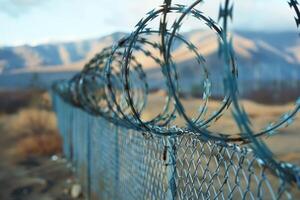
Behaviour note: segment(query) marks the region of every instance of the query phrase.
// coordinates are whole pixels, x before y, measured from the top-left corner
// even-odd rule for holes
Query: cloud
[[[4,13],[11,17],[17,17],[30,11],[32,8],[40,6],[47,1],[45,0],[0,0],[0,4],[1,4],[0,8],[0,12]]]

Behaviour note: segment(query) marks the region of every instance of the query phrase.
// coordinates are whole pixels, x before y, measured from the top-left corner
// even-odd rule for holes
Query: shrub
[[[17,144],[16,150],[17,154],[22,156],[37,155],[46,155],[48,156],[59,153],[61,152],[62,144],[61,139],[58,133],[54,132],[50,134],[45,134],[29,136],[20,140]]]
[[[16,137],[23,136],[21,137],[28,136],[46,134],[56,132],[56,120],[55,115],[53,112],[44,110],[40,110],[35,108],[30,108],[32,109],[24,109],[18,112],[15,116],[11,118],[11,122],[9,124],[9,129]]]
[[[62,142],[57,130],[55,114],[50,111],[33,108],[28,109],[24,109],[20,111],[9,120],[7,127],[7,131],[11,132],[17,141],[16,152],[19,155],[25,156],[34,155],[49,155],[59,153],[61,149]]]

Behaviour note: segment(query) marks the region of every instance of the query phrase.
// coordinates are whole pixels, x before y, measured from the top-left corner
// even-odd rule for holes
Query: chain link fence
[[[240,146],[200,140],[195,134],[167,137],[144,134],[117,126],[100,117],[92,116],[80,109],[66,103],[59,96],[54,94],[53,100],[57,115],[59,127],[64,143],[64,154],[71,162],[79,179],[83,186],[87,199],[162,199],[293,199],[300,199],[300,193],[296,186],[290,185],[282,179],[273,175],[263,163],[251,150]]]
[[[293,123],[300,108],[300,96],[296,101],[292,109],[284,113],[276,120],[268,123],[259,131],[254,130],[249,116],[240,100],[238,78],[238,64],[235,59],[233,36],[228,28],[228,23],[233,17],[233,1],[227,0],[221,1],[217,21],[206,15],[196,7],[201,4],[203,0],[195,0],[189,5],[178,4],[168,0],[164,0],[162,5],[150,11],[137,24],[133,32],[95,55],[73,79],[56,82],[53,86],[53,99],[64,144],[64,153],[72,163],[79,179],[84,187],[87,199],[230,199],[300,199],[299,191],[300,181],[300,168],[290,163],[279,161],[261,138],[272,136]],[[216,79],[212,77],[205,59],[200,50],[178,31],[188,17],[202,23],[216,35],[219,52],[218,56],[223,62],[219,66],[222,83],[217,87],[225,89],[217,110],[209,109],[208,103],[212,96],[212,84],[216,84]],[[176,42],[182,43],[188,52],[194,54],[195,66],[199,68],[199,78],[201,97],[197,98],[201,104],[193,115],[189,114],[184,105],[185,100],[181,95],[185,87],[182,70],[174,59]],[[222,117],[229,108],[239,129],[238,133],[219,132],[213,131],[209,127]],[[147,116],[147,109],[155,109],[159,101],[153,100],[153,105],[149,103],[155,90],[163,92],[161,101],[164,106],[153,116]],[[298,29],[300,14],[297,0],[290,0],[287,5],[294,13]],[[146,66],[149,60],[140,59],[144,57],[149,59],[159,67],[158,75],[154,77]],[[240,145],[247,144],[252,150]],[[157,86],[153,87],[154,81]]]

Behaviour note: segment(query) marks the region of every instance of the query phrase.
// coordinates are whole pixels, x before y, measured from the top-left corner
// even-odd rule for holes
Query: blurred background
[[[52,155],[61,155],[62,142],[59,136],[55,114],[52,107],[49,90],[53,81],[70,78],[83,67],[85,63],[104,48],[114,43],[132,31],[137,23],[146,13],[162,4],[162,0],[63,0],[0,0],[0,157],[0,199],[67,199],[72,197],[69,192],[76,182],[69,171],[61,163],[57,164],[57,157]],[[287,112],[293,109],[295,102],[300,96],[300,37],[295,22],[294,13],[286,1],[276,0],[245,0],[235,2],[233,20],[230,25],[239,73],[239,89],[243,104],[248,112],[255,130],[261,130]],[[219,66],[222,61],[218,56],[218,39],[213,31],[206,27],[204,23],[188,16],[180,30],[185,39],[193,43],[205,58],[208,70],[212,78],[212,100],[209,105],[212,110],[218,106],[222,97],[222,73]],[[173,50],[173,57],[179,70],[181,88],[180,93],[187,111],[192,115],[197,109],[199,99],[203,91],[199,81],[201,75],[192,53],[180,42]],[[282,130],[274,137],[265,140],[279,159],[300,165],[299,131],[300,129],[299,116],[292,125]],[[149,104],[157,107],[149,107],[145,117],[154,115],[158,106],[164,103],[161,99],[164,82],[160,75],[160,68],[141,56],[139,60],[144,65],[151,83],[150,88],[153,92]],[[211,129],[235,133],[238,129],[229,111]],[[197,7],[217,22],[221,0],[206,1]],[[173,3],[189,4],[194,1],[173,0]],[[82,198],[79,194],[76,198]]]

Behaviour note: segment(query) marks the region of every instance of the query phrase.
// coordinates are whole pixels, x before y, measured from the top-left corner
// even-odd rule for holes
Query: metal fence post
[[[91,164],[92,166],[91,157],[91,145],[92,133],[92,129],[93,119],[89,116],[87,116],[87,126],[88,124],[87,131],[87,135],[86,133],[87,139],[87,162],[88,160],[87,167],[87,199],[90,200],[91,198]]]
[[[167,158],[166,163],[167,171],[168,189],[166,199],[169,200],[175,200],[176,194],[176,183],[175,179],[176,171],[176,152],[175,139],[171,137],[167,137],[167,153]]]
[[[116,164],[115,168],[116,172],[115,173],[115,198],[118,199],[119,197],[118,198],[119,190],[119,168],[120,170],[119,165],[119,127],[117,126],[115,126],[115,160],[116,158],[115,163],[116,161],[115,166]]]

